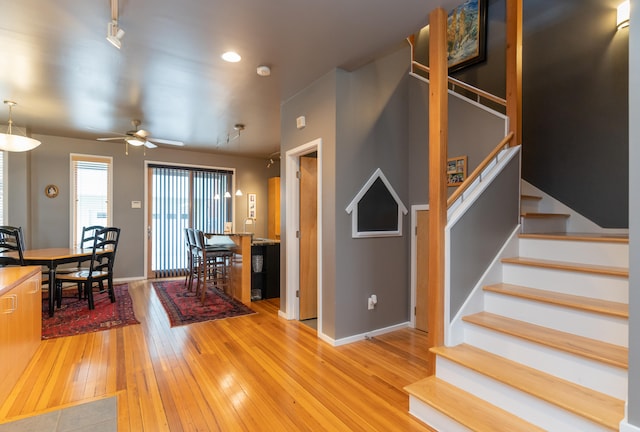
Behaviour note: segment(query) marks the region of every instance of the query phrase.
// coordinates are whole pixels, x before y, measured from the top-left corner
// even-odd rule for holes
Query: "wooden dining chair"
[[[89,259],[87,268],[74,272],[56,275],[56,297],[60,300],[62,285],[65,282],[69,282],[81,284],[83,293],[88,300],[89,310],[94,309],[94,283],[98,283],[103,292],[104,281],[107,281],[107,289],[109,297],[112,303],[115,302],[115,293],[113,287],[113,270],[118,243],[120,235],[120,228],[112,227],[96,230],[93,242],[91,259]]]
[[[17,265],[24,265],[24,258],[23,254],[24,246],[24,241],[21,228],[4,226],[0,228],[0,253],[11,252],[17,252],[17,257],[0,257],[0,266]]]
[[[84,227],[83,226],[81,239],[77,246],[83,249],[87,249],[93,246],[96,231],[106,228],[104,226],[96,225]],[[55,270],[59,274],[65,274],[88,270],[88,266],[83,266],[83,261],[79,261],[71,266],[66,265],[60,266]],[[77,283],[77,293],[78,299],[82,299],[83,283]],[[60,294],[58,303],[60,303],[62,298],[62,294]]]

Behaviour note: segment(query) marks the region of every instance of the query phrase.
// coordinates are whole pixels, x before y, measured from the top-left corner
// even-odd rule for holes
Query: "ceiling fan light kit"
[[[101,137],[96,139],[99,141],[123,140],[127,146],[130,145],[138,147],[141,146],[152,149],[157,147],[156,143],[178,146],[184,146],[184,143],[180,141],[170,140],[151,137],[151,133],[143,129],[138,129],[141,123],[140,120],[134,119],[131,122],[135,129],[128,131],[124,134],[114,137]],[[124,149],[128,155],[128,146]]]
[[[12,133],[12,128],[13,124],[12,117],[12,108],[18,103],[8,100],[3,101],[9,108],[9,113],[8,128],[6,133],[0,133],[0,151],[20,152],[29,151],[39,146],[42,142],[26,136],[16,135]]]

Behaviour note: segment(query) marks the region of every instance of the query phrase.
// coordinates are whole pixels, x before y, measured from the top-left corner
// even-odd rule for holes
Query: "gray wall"
[[[365,239],[351,239],[351,219],[345,208],[377,168],[381,168],[406,205],[408,198],[408,49],[403,49],[351,73],[341,70],[332,71],[283,104],[281,112],[282,153],[318,138],[323,139],[322,156],[323,193],[322,197],[323,219],[322,223],[323,331],[329,337],[338,339],[408,321],[408,293],[409,238],[406,234],[410,223],[408,215],[403,219],[404,237]],[[286,256],[286,236],[291,234],[287,229],[284,198],[283,201],[282,258]],[[380,301],[375,311],[367,311],[367,297],[375,293]],[[306,115],[307,125],[302,131],[295,128],[295,117]],[[284,282],[281,291],[281,305],[286,304]],[[286,173],[283,163],[281,173],[283,188]]]
[[[478,199],[458,221],[451,229],[450,235],[451,247],[451,266],[455,269],[451,273],[450,288],[450,318],[454,317],[495,257],[519,223],[520,167],[520,156],[515,156]]]
[[[285,193],[286,175],[285,152],[320,138],[322,141],[322,195],[321,199],[322,211],[322,253],[323,265],[321,269],[323,281],[323,296],[322,300],[323,316],[323,332],[328,336],[334,338],[336,333],[335,322],[336,311],[335,274],[336,233],[335,226],[335,212],[336,174],[335,170],[336,150],[336,70],[326,74],[301,92],[282,104],[281,109],[281,273],[281,310],[287,302],[286,291],[286,240],[288,235],[295,235],[295,231],[289,233],[286,217],[286,198]],[[302,115],[306,116],[306,128],[296,129],[296,118]]]
[[[471,173],[505,136],[505,121],[494,114],[470,104],[456,96],[450,95],[448,105],[449,124],[448,137],[448,157],[468,156],[467,173]],[[410,178],[409,187],[411,204],[428,204],[428,109],[429,85],[417,78],[411,77],[409,84],[409,100],[410,112],[409,137],[410,149],[409,156]],[[448,187],[448,194],[453,193],[457,187]]]
[[[341,338],[405,322],[409,320],[409,247],[410,215],[403,216],[403,237],[364,238],[351,238],[351,217],[345,209],[376,169],[380,168],[404,204],[408,208],[408,79],[409,49],[405,48],[353,72],[338,71],[336,174],[336,277],[336,337]],[[379,302],[374,310],[367,310],[367,298],[375,293]]]
[[[636,25],[622,31],[629,31],[630,42],[629,63],[630,63],[629,76],[636,78],[629,82],[629,118],[637,121],[630,121],[629,134],[629,191],[630,211],[629,216],[630,240],[630,263],[636,263],[640,262],[640,191],[640,173],[635,167],[640,166],[640,125],[637,120],[640,116],[640,64],[640,28]],[[637,335],[640,335],[640,266],[632,265],[629,269],[629,359],[628,421],[640,429],[640,339]],[[640,0],[631,0],[631,22],[640,23]]]
[[[618,0],[538,0],[533,2],[524,2],[523,73],[524,129],[523,178],[601,226],[608,228],[627,228],[628,222],[628,31],[616,32],[615,17]]]
[[[122,228],[122,234],[118,263],[115,270],[115,278],[138,278],[144,276],[144,251],[146,234],[145,209],[131,209],[132,200],[145,202],[145,175],[144,164],[145,160],[208,166],[236,168],[236,184],[245,193],[256,193],[258,201],[258,215],[257,236],[266,236],[267,204],[267,178],[278,175],[278,167],[266,169],[266,160],[253,158],[243,158],[167,148],[148,149],[145,157],[141,148],[129,148],[129,156],[125,155],[124,144],[39,135],[33,137],[42,141],[42,145],[29,153],[27,168],[18,172],[12,169],[9,181],[10,190],[28,185],[24,194],[10,194],[9,207],[21,209],[26,206],[30,219],[25,220],[10,210],[8,223],[24,226],[30,248],[62,247],[69,245],[70,233],[70,153],[92,154],[113,157],[113,224]],[[235,220],[237,229],[242,229],[246,211],[246,196],[236,199],[236,209]],[[53,199],[45,197],[44,190],[47,184],[56,184],[61,192]]]

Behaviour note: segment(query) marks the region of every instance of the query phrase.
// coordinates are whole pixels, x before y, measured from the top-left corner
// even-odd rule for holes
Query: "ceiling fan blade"
[[[134,132],[134,135],[137,135],[141,137],[146,138],[150,135],[150,132],[142,129],[141,129]]]
[[[162,144],[172,145],[179,146],[184,146],[184,143],[180,141],[171,140],[154,138],[148,138],[151,140],[157,143]]]
[[[121,137],[100,137],[96,139],[99,141],[105,141],[120,140],[124,139],[124,136],[119,136]]]
[[[156,145],[151,142],[147,140],[148,141],[145,141],[144,145],[146,146],[144,147],[151,148],[157,148],[157,145]]]

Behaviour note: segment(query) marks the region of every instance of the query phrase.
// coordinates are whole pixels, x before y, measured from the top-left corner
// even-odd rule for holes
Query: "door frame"
[[[431,210],[430,209],[428,204],[411,205],[411,248],[410,285],[411,289],[410,300],[410,308],[409,312],[410,318],[410,327],[415,329],[415,316],[416,298],[417,276],[417,234],[417,211]]]
[[[285,284],[286,299],[284,317],[290,320],[299,320],[299,300],[295,293],[299,288],[300,277],[299,270],[300,261],[299,256],[299,240],[295,233],[299,230],[299,208],[300,204],[299,193],[299,180],[297,176],[300,164],[299,157],[317,151],[317,192],[318,196],[317,215],[317,289],[318,307],[317,330],[319,338],[323,334],[322,301],[322,226],[322,139],[318,138],[285,152],[285,196],[286,238],[285,242],[286,250],[285,256],[286,264]]]

